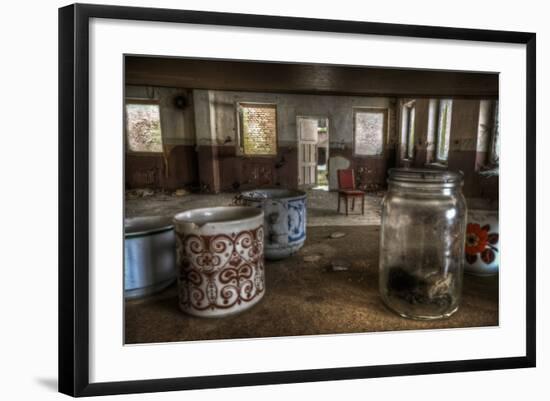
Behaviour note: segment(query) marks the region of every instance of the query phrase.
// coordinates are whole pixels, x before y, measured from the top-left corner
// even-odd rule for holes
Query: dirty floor
[[[266,293],[263,299],[251,309],[240,314],[224,318],[207,319],[188,316],[178,309],[176,286],[172,286],[160,294],[140,300],[126,301],[125,340],[126,344],[181,341],[349,333],[421,329],[492,326],[498,325],[498,276],[486,277],[465,276],[461,308],[450,319],[428,322],[403,319],[387,309],[383,304],[378,293],[378,252],[379,224],[358,226],[347,222],[343,224],[308,226],[306,245],[296,254],[282,261],[268,262],[266,266]],[[342,271],[331,271],[330,266],[335,259],[350,267]],[[315,220],[315,198],[310,198],[310,222]],[[336,239],[328,238],[336,231],[346,235]],[[176,207],[187,207],[189,203],[178,203]],[[138,213],[139,209],[135,208],[130,213]],[[350,216],[347,220],[356,219]]]
[[[307,226],[344,226],[367,225],[380,225],[380,203],[382,199],[383,193],[365,194],[365,215],[360,215],[361,208],[358,200],[356,203],[355,210],[351,211],[351,200],[349,208],[349,215],[345,216],[345,206],[343,200],[340,213],[336,212],[337,202],[337,193],[320,190],[308,190]],[[173,215],[179,212],[195,208],[231,205],[237,193],[223,193],[214,195],[196,194],[186,194],[182,196],[176,196],[172,194],[155,193],[151,192],[151,195],[126,198],[125,209],[126,217],[146,216]]]

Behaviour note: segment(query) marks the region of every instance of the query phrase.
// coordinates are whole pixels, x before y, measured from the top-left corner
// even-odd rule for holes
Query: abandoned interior
[[[484,276],[464,274],[463,297],[459,310],[449,319],[428,321],[405,319],[386,308],[379,295],[378,267],[382,200],[387,190],[388,169],[398,167],[461,171],[464,175],[463,192],[469,209],[498,211],[499,181],[498,74],[466,72],[411,70],[365,67],[125,56],[125,217],[170,216],[192,209],[236,204],[242,192],[267,188],[304,191],[307,196],[307,234],[303,246],[286,258],[265,261],[265,297],[249,310],[223,318],[205,319],[184,314],[178,307],[178,285],[175,281],[158,293],[125,300],[125,338],[126,344],[177,341],[390,331],[394,330],[492,326],[498,325],[498,274]],[[351,170],[354,189],[364,195],[364,211],[360,199],[345,198],[339,208],[339,170]]]

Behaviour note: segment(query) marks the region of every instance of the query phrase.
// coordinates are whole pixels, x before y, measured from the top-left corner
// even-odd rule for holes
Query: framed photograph
[[[85,396],[535,367],[535,33],[531,33],[209,12],[77,4],[59,9],[59,391],[74,396]]]

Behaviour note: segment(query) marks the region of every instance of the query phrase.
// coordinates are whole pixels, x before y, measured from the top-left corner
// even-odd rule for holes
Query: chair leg
[[[338,200],[337,213],[340,213],[340,208],[341,194],[338,194]]]
[[[352,211],[354,211],[355,205],[355,196],[352,196]]]
[[[345,202],[345,206],[346,216],[348,216],[348,198],[346,195],[344,198]]]
[[[362,215],[364,215],[364,214],[365,198],[363,194],[362,197]]]

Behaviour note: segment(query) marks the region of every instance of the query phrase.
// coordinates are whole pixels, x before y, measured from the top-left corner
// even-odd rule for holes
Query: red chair
[[[361,212],[364,216],[364,200],[365,194],[363,191],[355,189],[355,184],[354,169],[341,169],[337,172],[338,174],[338,206],[337,211],[340,212],[340,208],[341,198],[344,198],[345,206],[346,216],[348,216],[348,198],[352,198],[352,211],[355,207],[355,198],[360,196],[362,205]]]

